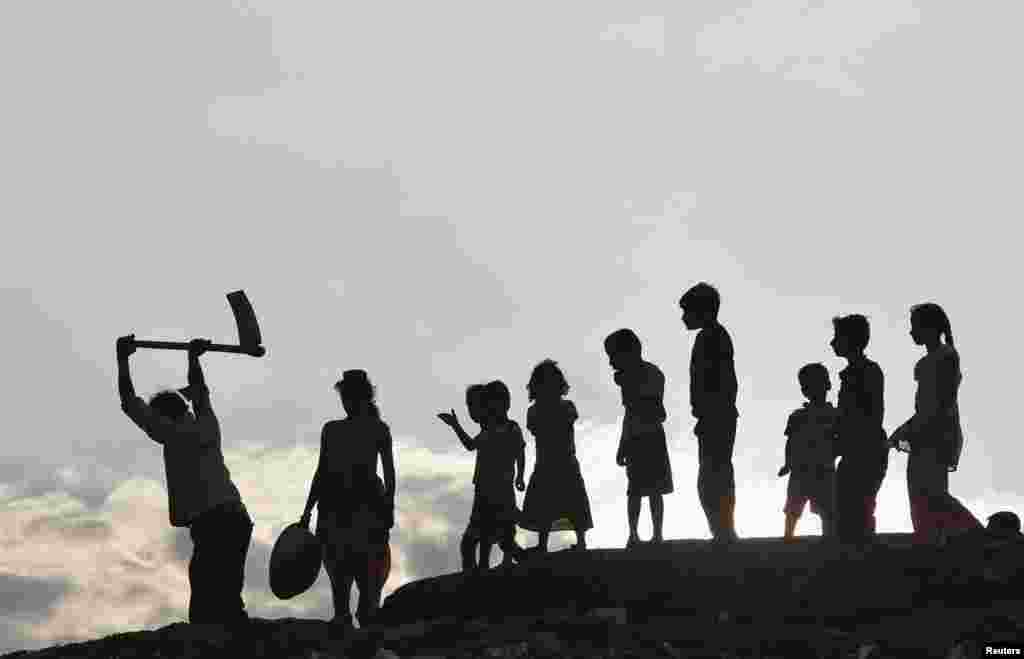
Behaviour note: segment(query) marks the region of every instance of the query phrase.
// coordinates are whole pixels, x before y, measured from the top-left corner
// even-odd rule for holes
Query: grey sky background
[[[463,390],[470,383],[501,377],[513,389],[513,417],[524,421],[529,370],[547,356],[563,365],[581,415],[576,438],[595,515],[592,546],[618,546],[626,540],[624,473],[613,464],[621,407],[600,342],[611,330],[630,325],[667,376],[670,444],[677,492],[666,499],[666,535],[708,537],[697,496],[686,371],[693,337],[682,329],[676,302],[686,286],[707,279],[723,292],[722,320],[735,341],[741,414],[736,453],[739,532],[748,536],[781,534],[785,483],[778,477],[786,415],[801,402],[795,371],[807,361],[825,362],[836,386],[842,362],[829,353],[832,315],[864,312],[873,323],[869,353],[886,371],[886,426],[891,430],[913,412],[913,365],[922,353],[907,337],[909,305],[933,299],[949,311],[965,373],[960,402],[968,443],[952,488],[978,516],[1023,507],[1014,416],[1022,314],[1017,303],[1020,127],[1018,8],[1011,4],[860,2],[648,3],[624,8],[613,3],[475,4],[146,2],[6,3],[0,11],[2,215],[8,228],[0,256],[6,437],[0,457],[0,650],[34,647],[166,624],[186,617],[189,538],[168,525],[161,454],[120,412],[116,396],[113,338],[132,331],[141,337],[234,339],[225,292],[244,287],[258,314],[269,355],[262,359],[214,354],[203,358],[224,432],[227,462],[257,523],[248,565],[246,601],[253,616],[331,617],[326,577],[294,601],[276,602],[266,584],[267,557],[278,532],[300,514],[315,463],[320,425],[342,413],[331,385],[347,367],[368,370],[397,443],[398,515],[390,591],[410,580],[458,569],[457,542],[469,514],[472,457],[433,415],[452,406],[464,420]],[[184,382],[185,355],[153,351],[132,358],[137,388],[144,394]],[[882,531],[909,531],[903,455],[894,455],[879,503]],[[800,531],[820,530],[809,514]]]

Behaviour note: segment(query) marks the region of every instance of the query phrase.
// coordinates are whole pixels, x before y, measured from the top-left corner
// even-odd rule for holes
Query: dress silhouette
[[[536,401],[529,409],[527,415],[527,427],[536,439],[536,464],[527,488],[519,526],[535,532],[549,532],[557,520],[564,518],[570,521],[576,530],[583,531],[593,527],[590,505],[582,475],[576,455],[573,425],[578,416],[575,406],[569,399]]]

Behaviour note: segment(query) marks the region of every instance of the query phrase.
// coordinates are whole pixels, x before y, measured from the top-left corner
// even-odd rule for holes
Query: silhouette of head
[[[510,409],[510,391],[507,386],[500,380],[490,381],[486,386],[484,396],[486,409],[489,416],[493,419],[502,421],[508,418],[508,413]]]
[[[545,394],[557,397],[565,396],[569,390],[569,386],[561,370],[555,361],[546,358],[533,369],[527,386],[528,400],[532,401],[545,396]]]
[[[486,385],[482,384],[474,384],[467,387],[465,396],[467,409],[470,417],[476,424],[481,425],[486,415],[485,403]]]
[[[798,380],[803,394],[808,400],[823,399],[827,393],[831,388],[829,373],[826,367],[820,363],[809,363],[802,367],[798,372]]]
[[[700,282],[689,289],[682,295],[679,301],[679,306],[683,311],[682,320],[687,329],[698,329],[706,326],[717,318],[720,307],[720,295],[714,287],[705,282]]]
[[[366,372],[360,369],[344,370],[342,378],[333,386],[341,398],[346,414],[351,417],[368,415],[379,418],[379,411],[374,401],[375,390],[369,380]]]
[[[179,421],[192,416],[188,405],[180,393],[174,390],[165,390],[157,393],[150,398],[149,404],[151,408],[155,410],[162,416],[173,421]]]
[[[949,319],[945,311],[937,304],[929,302],[916,305],[911,308],[911,337],[917,345],[927,345],[939,341],[940,338],[945,337],[945,341],[948,345],[953,346],[953,338]]]
[[[1021,529],[1021,525],[1019,517],[1014,513],[1010,511],[1001,511],[991,515],[988,519],[987,530],[992,534],[1002,537],[1011,537],[1020,535]]]
[[[834,337],[830,343],[836,355],[842,358],[848,358],[853,357],[864,352],[868,344],[870,336],[869,322],[865,316],[860,314],[853,314],[840,317],[834,317],[832,321],[834,329]]]
[[[604,346],[612,368],[618,372],[642,359],[642,346],[638,337],[631,329],[623,328],[616,331],[607,336],[604,342]]]

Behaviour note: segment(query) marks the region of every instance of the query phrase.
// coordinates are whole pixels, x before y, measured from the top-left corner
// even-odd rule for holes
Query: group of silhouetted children
[[[899,447],[911,454],[907,475],[916,537],[976,529],[981,525],[948,491],[948,472],[955,469],[963,439],[955,403],[960,361],[953,347],[948,318],[939,306],[929,303],[911,309],[912,338],[928,352],[915,369],[918,386],[914,416],[890,438],[884,430],[884,378],[880,366],[865,355],[870,335],[868,319],[858,314],[833,318],[832,351],[848,363],[840,373],[837,406],[827,401],[832,385],[827,368],[820,363],[805,364],[796,376],[806,401],[786,421],[784,462],[778,476],[789,476],[786,492],[784,538],[790,541],[805,507],[821,517],[823,534],[857,546],[869,542],[876,532],[875,509],[877,496],[887,471],[889,449]],[[464,568],[486,567],[493,543],[500,543],[507,562],[546,550],[550,531],[574,529],[578,548],[585,548],[585,532],[592,527],[589,502],[575,452],[573,424],[578,412],[566,397],[569,387],[557,363],[547,359],[535,368],[527,388],[531,402],[526,425],[537,441],[537,463],[520,513],[516,507],[514,488],[523,491],[523,435],[517,424],[509,419],[509,389],[499,381],[467,389],[467,408],[481,431],[471,439],[451,412],[438,415],[454,429],[467,449],[477,451],[473,511],[461,545]],[[679,301],[685,328],[697,332],[690,360],[690,397],[699,461],[697,492],[715,543],[735,542],[735,478],[732,462],[737,426],[737,381],[731,336],[718,320],[720,298],[717,289],[702,281],[685,292]],[[675,490],[664,425],[667,415],[664,405],[665,376],[657,366],[644,359],[641,341],[633,330],[623,328],[610,334],[603,343],[625,411],[615,460],[627,473],[628,548],[639,544],[637,528],[642,499],[648,497],[653,529],[651,543],[663,542],[664,496]],[[514,538],[516,525],[539,533],[539,544],[530,551],[517,546]]]

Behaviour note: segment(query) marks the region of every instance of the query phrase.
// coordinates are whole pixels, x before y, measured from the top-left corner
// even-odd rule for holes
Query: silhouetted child
[[[687,330],[698,330],[691,354],[690,371],[690,397],[692,413],[696,420],[694,431],[699,448],[698,492],[714,541],[729,542],[737,539],[734,520],[735,500],[735,480],[732,460],[736,435],[738,412],[736,405],[738,387],[734,363],[734,349],[729,333],[719,322],[720,296],[715,288],[702,281],[685,292],[679,300],[683,321]]]
[[[806,504],[810,502],[812,512],[821,517],[823,536],[832,535],[834,472],[834,444],[838,412],[826,398],[831,386],[827,369],[820,363],[806,364],[798,373],[799,385],[808,402],[789,416],[786,427],[785,464],[779,472],[779,477],[790,474],[787,486],[787,500],[784,508],[785,518],[784,538],[789,541],[794,538],[796,526]]]
[[[667,417],[663,402],[665,378],[658,367],[642,358],[642,345],[636,334],[631,329],[620,329],[609,335],[603,343],[614,373],[614,380],[620,388],[625,414],[616,459],[617,464],[627,468],[627,507],[629,530],[627,548],[635,546],[639,541],[637,530],[642,497],[649,497],[653,529],[652,542],[661,543],[663,539],[664,495],[673,492],[672,473],[663,424]]]
[[[211,342],[199,338],[190,342],[188,354],[188,386],[181,390],[159,392],[147,403],[136,395],[130,372],[129,359],[135,350],[134,335],[117,338],[118,380],[122,411],[154,441],[162,446],[166,475],[170,522],[174,527],[188,527],[194,547],[188,571],[191,593],[188,612],[190,623],[244,624],[248,618],[242,598],[245,562],[252,535],[253,523],[224,462],[220,425],[213,409],[199,359]],[[190,411],[186,398],[193,404]]]
[[[508,418],[510,394],[506,385],[498,380],[486,384],[482,398],[482,430],[476,439],[470,439],[458,425],[453,413],[438,415],[454,429],[467,450],[477,450],[477,464],[474,485],[474,499],[467,534],[481,542],[481,557],[476,569],[489,568],[490,543],[496,540],[505,555],[503,565],[522,558],[523,550],[515,541],[516,522],[518,514],[513,486],[521,491],[525,489],[523,474],[525,463],[525,442],[518,424]]]
[[[486,409],[484,397],[486,384],[472,384],[466,390],[465,397],[467,409],[470,419],[480,427],[480,432],[472,438],[463,430],[453,410],[448,413],[441,413],[437,416],[453,429],[467,450],[476,451],[483,436],[486,419]],[[480,563],[486,564],[491,551],[492,539],[481,539],[476,529],[468,525],[460,543],[460,548],[463,570],[468,571],[475,570]],[[475,488],[479,472],[480,455],[477,451],[474,467],[473,483]],[[477,556],[478,547],[480,551],[480,560]]]
[[[334,384],[347,417],[326,422],[322,428],[319,458],[300,523],[308,527],[314,505],[318,507],[316,534],[323,548],[323,564],[330,580],[335,614],[332,624],[343,629],[351,628],[350,596],[353,581],[360,591],[355,617],[362,628],[371,623],[379,608],[382,590],[391,568],[389,539],[394,520],[394,499],[396,484],[392,437],[388,425],[382,420],[375,399],[375,391],[364,370],[344,370],[343,378]],[[377,475],[378,459],[383,467],[384,482]]]
[[[914,416],[893,433],[892,444],[898,448],[902,445],[910,452],[907,467],[907,482],[910,508],[916,542],[928,544],[944,544],[948,536],[981,529],[981,522],[956,498],[949,493],[949,473],[957,470],[963,443],[958,401],[959,386],[962,379],[959,354],[954,346],[949,318],[939,305],[931,303],[913,306],[910,314],[911,336],[914,342],[926,348],[926,354],[915,364],[914,375],[917,385]]]
[[[527,428],[534,435],[536,443],[536,463],[526,492],[519,526],[538,533],[539,538],[536,550],[546,553],[552,525],[561,518],[568,519],[576,533],[577,543],[573,548],[581,550],[586,548],[585,534],[593,525],[589,501],[575,450],[574,423],[579,416],[572,401],[565,398],[569,385],[557,363],[549,359],[543,361],[534,368],[527,386],[529,400],[534,401],[527,412]]]
[[[875,511],[877,495],[886,474],[888,463],[888,441],[883,427],[884,407],[884,377],[879,365],[864,355],[870,336],[869,321],[861,314],[833,318],[834,336],[830,343],[836,355],[847,360],[848,366],[839,373],[841,382],[838,397],[839,421],[836,448],[841,459],[836,471],[835,500],[837,538],[845,543],[864,544],[872,540],[876,532]]]

